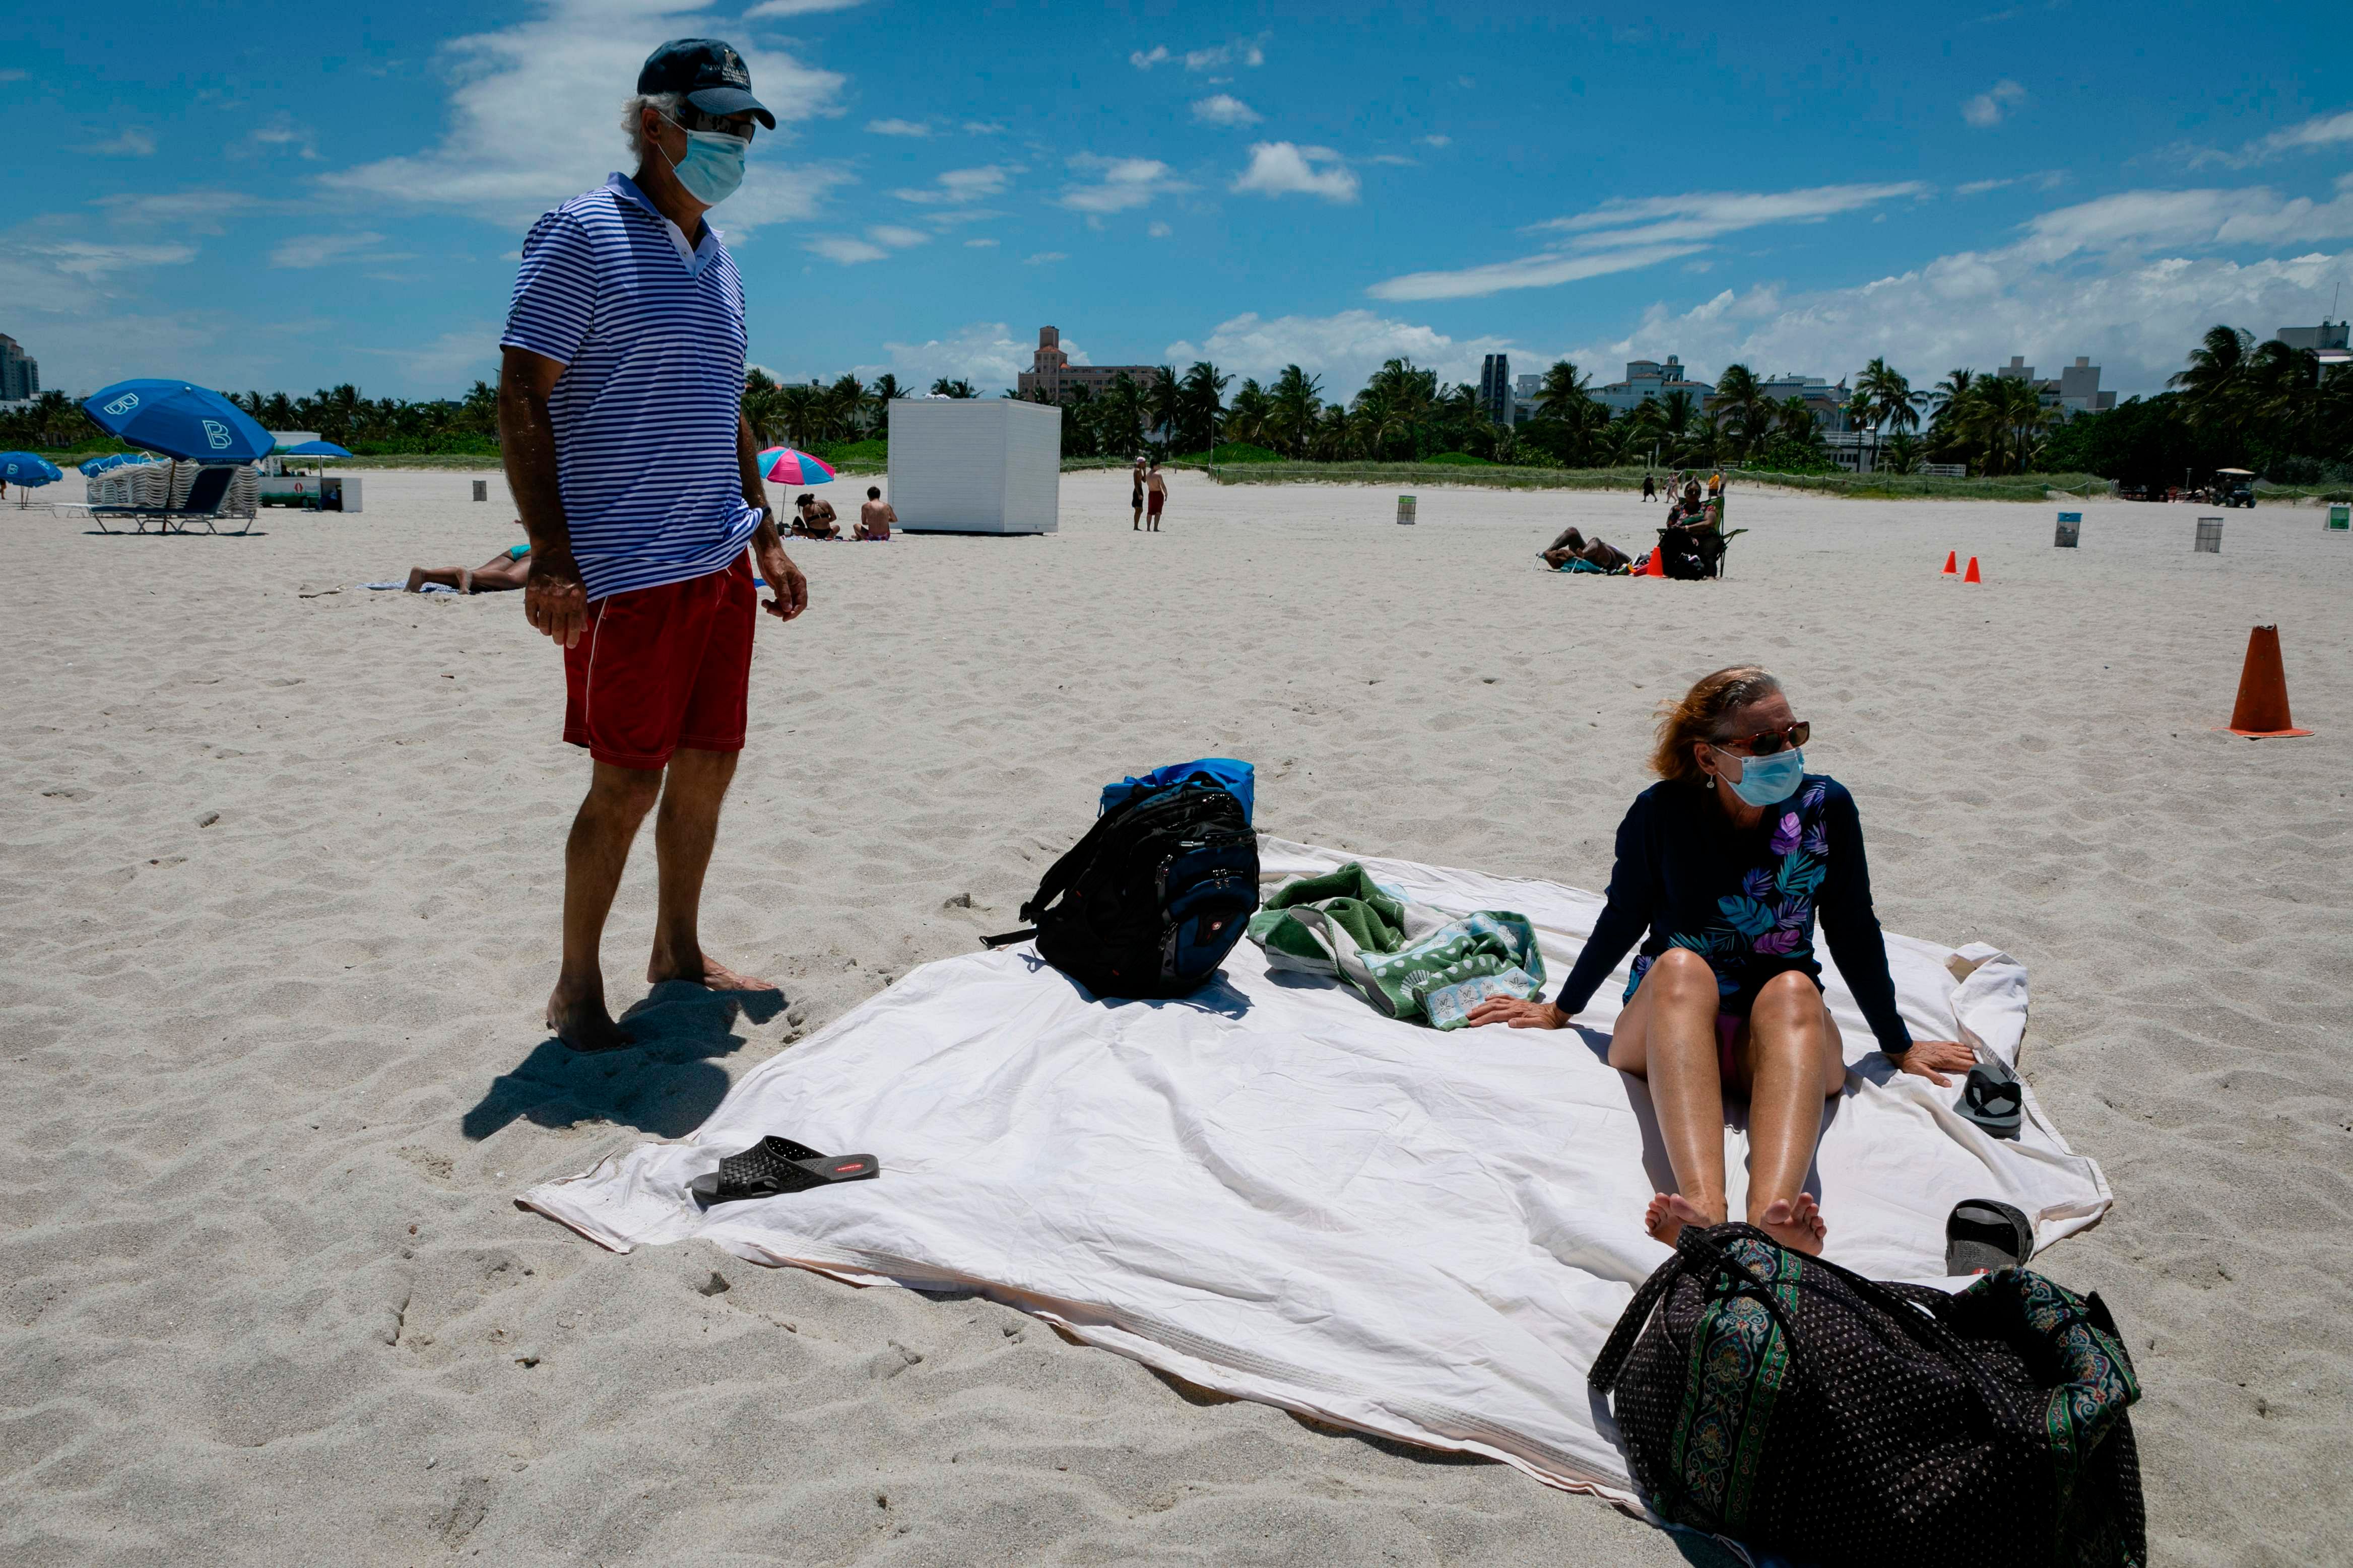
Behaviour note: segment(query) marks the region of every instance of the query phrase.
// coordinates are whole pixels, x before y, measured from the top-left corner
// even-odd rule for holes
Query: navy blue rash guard
[[[1912,1041],[1898,1012],[1881,930],[1873,910],[1859,815],[1849,791],[1827,775],[1807,773],[1791,799],[1767,808],[1759,825],[1741,830],[1697,782],[1663,781],[1638,795],[1620,824],[1605,909],[1556,1003],[1571,1016],[1586,1005],[1602,981],[1639,939],[1642,943],[1626,994],[1630,997],[1652,962],[1671,945],[1691,949],[1707,960],[1718,977],[1722,1011],[1745,1016],[1766,982],[1792,969],[1820,984],[1811,940],[1817,915],[1832,955],[1883,1053],[1899,1059]]]

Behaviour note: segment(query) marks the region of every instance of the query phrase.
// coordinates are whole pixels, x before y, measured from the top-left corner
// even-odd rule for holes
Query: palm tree
[[[1565,359],[1555,362],[1544,374],[1536,399],[1535,419],[1546,441],[1561,462],[1575,462],[1586,456],[1590,434],[1609,418],[1609,410],[1591,397],[1589,377],[1580,374],[1573,363]]]
[[[1876,467],[1877,432],[1891,426],[1899,430],[1917,427],[1919,416],[1908,380],[1890,367],[1883,356],[1872,359],[1857,379],[1855,390],[1873,435],[1873,466]]]
[[[1180,446],[1188,450],[1213,451],[1218,442],[1220,420],[1223,413],[1222,393],[1231,377],[1219,374],[1215,366],[1208,362],[1196,362],[1178,384],[1177,421],[1181,434]]]
[[[1295,363],[1286,365],[1271,390],[1272,407],[1270,417],[1270,431],[1280,449],[1295,458],[1303,456],[1321,408],[1321,379],[1307,374]]]
[[[939,377],[934,382],[930,390],[933,395],[961,400],[976,398],[977,395],[973,384],[967,379]]]
[[[1145,406],[1154,439],[1165,443],[1176,436],[1183,402],[1179,383],[1171,366],[1163,365],[1156,369],[1144,393]]]
[[[1240,388],[1237,391],[1227,412],[1225,432],[1227,440],[1265,447],[1273,439],[1272,433],[1274,405],[1271,395],[1253,378],[1245,378]]]
[[[909,389],[899,384],[894,374],[886,373],[877,378],[870,389],[870,395],[877,405],[886,405],[891,402],[911,395]]]
[[[1115,375],[1096,405],[1100,448],[1104,455],[1133,457],[1144,448],[1145,395],[1131,375],[1123,371]]]
[[[1926,395],[1932,409],[1930,429],[1939,429],[1951,416],[1956,405],[1968,398],[1977,380],[1976,372],[1967,368],[1955,368]]]
[[[1727,365],[1719,379],[1711,405],[1739,456],[1751,455],[1764,441],[1774,416],[1772,404],[1748,366],[1741,363]]]
[[[1919,438],[1910,431],[1898,429],[1888,440],[1884,453],[1874,465],[1881,469],[1905,476],[1915,472],[1921,461]]]
[[[1439,403],[1435,372],[1418,368],[1406,359],[1390,359],[1376,373],[1357,397],[1351,424],[1366,456],[1378,458],[1401,439],[1416,461],[1426,455],[1425,442]]]
[[[2169,377],[2168,384],[2185,390],[2184,401],[2193,422],[2227,429],[2237,423],[2254,340],[2251,332],[2218,324],[2206,331],[2200,347],[2190,352],[2187,369]]]

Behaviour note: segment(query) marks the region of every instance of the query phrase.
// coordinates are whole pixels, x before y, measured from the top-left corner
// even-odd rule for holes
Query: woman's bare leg
[[[406,584],[406,592],[418,593],[426,584],[438,584],[463,592],[466,574],[464,569],[455,567],[440,569],[416,567],[410,571]]]
[[[1816,984],[1803,973],[1788,971],[1761,987],[1736,1049],[1748,1083],[1750,1168],[1746,1219],[1793,1250],[1820,1253],[1826,1230],[1814,1198],[1802,1188],[1818,1143],[1823,1100],[1839,1092],[1844,1077],[1839,1034]]]
[[[1654,961],[1614,1030],[1609,1058],[1611,1066],[1647,1080],[1678,1192],[1655,1195],[1646,1214],[1646,1227],[1660,1240],[1672,1246],[1684,1224],[1716,1225],[1727,1218],[1724,1152],[1724,1090],[1718,1061],[1715,1026],[1719,997],[1716,977],[1706,961],[1688,949],[1670,948]]]

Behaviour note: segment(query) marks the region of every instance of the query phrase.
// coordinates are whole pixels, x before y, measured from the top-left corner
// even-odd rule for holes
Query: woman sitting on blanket
[[[1663,780],[1638,795],[1620,826],[1606,908],[1555,1003],[1493,998],[1471,1012],[1469,1023],[1565,1027],[1647,928],[1608,1050],[1609,1065],[1647,1080],[1678,1191],[1653,1196],[1645,1217],[1651,1235],[1672,1246],[1684,1225],[1718,1225],[1727,1218],[1722,1107],[1727,1091],[1746,1097],[1750,1156],[1746,1219],[1792,1249],[1819,1254],[1826,1231],[1815,1198],[1803,1189],[1820,1131],[1823,1099],[1838,1094],[1845,1078],[1839,1031],[1824,1002],[1812,942],[1816,913],[1841,973],[1883,1053],[1902,1069],[1946,1086],[1942,1071],[1971,1067],[1971,1048],[1951,1041],[1912,1041],[1900,1016],[1872,899],[1858,812],[1847,790],[1829,776],[1803,772],[1810,725],[1797,720],[1777,679],[1758,667],[1734,667],[1705,676],[1661,721],[1652,766]]]

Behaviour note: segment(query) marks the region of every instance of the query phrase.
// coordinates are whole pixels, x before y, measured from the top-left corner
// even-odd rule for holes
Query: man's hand
[[[797,617],[807,607],[808,593],[807,580],[799,568],[791,562],[779,542],[763,542],[756,544],[754,553],[764,577],[776,598],[762,601],[765,610],[784,622]],[[773,536],[773,526],[764,531]]]
[[[1473,1007],[1467,1016],[1468,1025],[1476,1026],[1501,1023],[1517,1028],[1559,1029],[1567,1025],[1569,1016],[1554,1004],[1507,997],[1491,997]]]
[[[1976,1065],[1976,1055],[1965,1042],[1916,1040],[1896,1063],[1901,1071],[1923,1077],[1939,1087],[1949,1087],[1951,1081],[1938,1070],[1965,1072]]]
[[[575,646],[587,626],[586,589],[569,549],[533,548],[523,594],[525,616],[533,626],[567,649]]]

